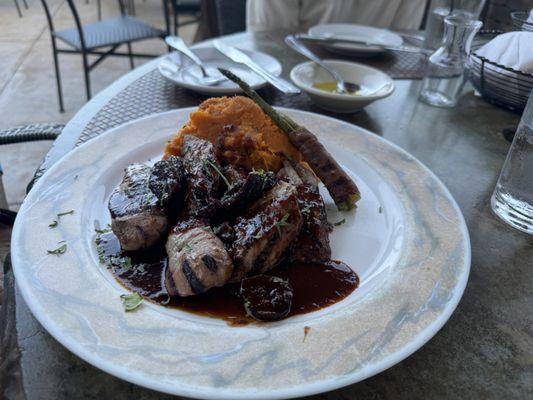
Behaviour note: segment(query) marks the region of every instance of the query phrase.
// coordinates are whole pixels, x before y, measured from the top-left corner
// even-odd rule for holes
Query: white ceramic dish
[[[435,176],[417,160],[394,145],[359,127],[320,115],[285,109],[281,110],[314,131],[359,186],[363,195],[356,212],[343,214],[347,222],[334,230],[331,236],[333,257],[347,262],[361,277],[361,286],[341,302],[319,311],[268,324],[232,328],[221,321],[144,302],[135,312],[124,313],[119,296],[125,291],[99,263],[93,240],[95,227],[106,225],[109,220],[106,204],[111,191],[121,180],[124,167],[135,161],[153,161],[160,157],[163,146],[177,128],[186,122],[191,109],[182,109],[144,118],[116,128],[86,143],[67,155],[46,172],[27,196],[19,212],[12,235],[12,262],[18,286],[31,311],[52,336],[78,356],[104,371],[134,383],[163,392],[195,398],[222,399],[267,399],[297,397],[330,390],[365,379],[397,363],[418,349],[442,327],[460,300],[468,278],[470,259],[469,237],[462,215],[450,194]],[[58,226],[51,230],[48,225],[58,213],[72,209],[74,214],[62,217]],[[46,254],[64,240],[68,248],[61,256]],[[329,197],[325,196],[329,217],[336,222],[339,217]],[[311,328],[304,341],[304,327]]]
[[[158,67],[159,72],[165,77],[179,86],[203,94],[212,96],[227,95],[243,92],[236,84],[228,80],[225,80],[215,85],[210,86],[201,84],[197,79],[202,76],[200,69],[184,56],[177,53],[171,53],[164,58],[160,63]],[[191,50],[197,55],[208,70],[216,70],[217,67],[227,68],[246,82],[254,89],[258,89],[266,85],[266,80],[253,72],[249,68],[242,64],[236,63],[227,58],[216,49],[212,47],[198,47]],[[245,53],[254,61],[268,71],[277,76],[281,74],[282,68],[280,63],[270,55],[257,51],[241,50]],[[175,69],[167,67],[169,61],[178,67]]]
[[[321,37],[336,37],[340,39],[346,39],[367,41],[373,43],[378,43],[388,46],[399,46],[403,44],[403,40],[401,36],[388,30],[374,27],[356,24],[347,24],[333,23],[331,24],[323,24],[314,26],[309,29],[308,34]],[[367,57],[380,54],[388,50],[380,46],[367,46],[355,44],[324,44],[323,46],[330,51],[338,54],[362,57]]]
[[[341,113],[353,113],[363,108],[374,101],[387,97],[392,94],[395,88],[392,78],[388,75],[374,68],[360,64],[351,62],[332,60],[323,60],[327,65],[333,67],[348,82],[358,84],[361,88],[361,95],[353,95],[333,93],[315,88],[313,84],[319,82],[334,82],[333,78],[329,73],[312,61],[302,63],[295,66],[291,71],[290,76],[295,85],[307,93],[313,102],[320,107],[330,111]]]

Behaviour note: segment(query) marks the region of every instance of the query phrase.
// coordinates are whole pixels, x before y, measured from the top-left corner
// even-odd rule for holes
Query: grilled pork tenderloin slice
[[[230,251],[234,264],[234,272],[231,278],[233,282],[239,281],[247,275],[261,274],[277,265],[290,245],[297,237],[302,224],[302,219],[298,204],[296,186],[286,182],[279,182],[267,192],[248,209],[243,215],[236,218],[234,227],[235,239],[231,247]]]
[[[156,243],[168,229],[168,218],[163,207],[149,187],[148,183],[152,169],[144,164],[132,164],[126,168],[124,177],[121,183],[111,194],[108,205],[112,219],[111,228],[118,239],[123,250],[137,250],[149,247]]]
[[[192,218],[208,219],[214,215],[218,208],[218,199],[216,198],[221,176],[221,166],[216,155],[213,145],[209,142],[191,135],[185,135],[181,150],[186,171],[187,179],[188,183],[186,193],[186,205],[187,215]]]
[[[331,230],[331,225],[327,220],[327,216],[323,199],[319,192],[317,180],[313,173],[300,164],[290,160],[286,160],[283,167],[278,173],[279,178],[290,182],[296,186],[298,202],[303,219],[302,228],[297,239],[291,246],[290,257],[291,261],[310,262],[319,263],[331,260],[331,251],[329,237]]]
[[[223,215],[226,219],[239,213],[242,209],[247,207],[254,201],[258,199],[262,194],[271,188],[276,184],[277,180],[273,172],[262,171],[253,171],[247,174],[242,178],[233,182],[229,189],[225,192],[220,201],[219,215]]]
[[[159,200],[160,205],[167,207],[176,208],[179,199],[177,199],[178,195],[182,193],[182,190],[186,182],[185,177],[185,173],[183,163],[180,157],[171,156],[167,159],[161,160],[155,163],[151,169],[151,173],[148,182],[149,188]]]
[[[222,286],[228,282],[233,270],[233,263],[221,240],[213,233],[210,227],[197,220],[189,220],[177,224],[171,231],[167,239],[166,248],[168,259],[165,284],[170,296],[190,296],[202,293],[214,287]]]

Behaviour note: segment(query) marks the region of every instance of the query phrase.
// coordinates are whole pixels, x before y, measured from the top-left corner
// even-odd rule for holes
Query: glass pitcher
[[[464,73],[466,61],[468,56],[473,38],[482,25],[481,21],[473,20],[460,15],[452,15],[445,18],[445,35],[441,46],[431,55],[427,61],[425,76],[423,80],[420,95],[420,100],[431,105],[443,107],[452,107],[456,105],[458,97],[465,82],[465,78]]]
[[[472,20],[478,19],[487,0],[431,0],[427,17],[425,32],[424,48],[434,51],[441,45],[444,35],[444,18],[450,15],[459,15]]]

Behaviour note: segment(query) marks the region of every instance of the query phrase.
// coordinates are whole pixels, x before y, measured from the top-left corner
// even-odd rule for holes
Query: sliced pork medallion
[[[151,172],[151,168],[143,164],[132,164],[126,168],[124,177],[120,185],[112,192],[108,205],[112,219],[111,228],[119,240],[123,250],[137,250],[149,247],[156,243],[166,232],[168,228],[168,219],[164,209],[159,202],[158,199],[150,189],[148,184]]]
[[[214,287],[221,286],[228,282],[233,270],[233,263],[221,240],[213,233],[210,227],[197,220],[190,220],[177,224],[170,232],[166,245],[166,249],[168,256],[168,262],[165,285],[170,296],[188,296],[200,294]]]
[[[182,194],[182,190],[185,183],[185,173],[183,163],[180,157],[171,156],[167,159],[163,160],[157,162],[153,165],[149,179],[149,188],[159,200],[160,204],[166,207],[170,206],[176,207],[178,202],[178,195]]]
[[[233,215],[239,212],[261,196],[265,192],[274,186],[277,180],[274,173],[260,170],[261,171],[253,171],[249,173],[243,178],[233,182],[229,189],[225,193],[221,199],[219,214],[223,214],[225,218]]]
[[[329,234],[331,231],[331,226],[328,221],[323,200],[318,188],[318,183],[313,173],[300,164],[294,162],[286,161],[283,168],[278,174],[279,177],[288,181],[295,185],[298,193],[298,201],[303,220],[302,228],[298,237],[291,247],[290,257],[292,261],[310,262],[319,263],[329,261],[331,257],[331,251],[329,239]]]
[[[191,135],[185,135],[181,151],[187,174],[188,185],[186,196],[186,204],[188,215],[194,218],[202,218],[207,219],[214,215],[218,207],[218,201],[216,196],[222,174],[221,167],[216,155],[213,145],[209,142]]]
[[[231,281],[238,281],[248,274],[258,274],[266,271],[277,265],[290,245],[298,236],[302,223],[302,218],[299,210],[296,187],[288,182],[279,182],[260,199],[255,202],[244,214],[236,219],[234,227],[235,239],[230,251],[233,259],[235,268]]]

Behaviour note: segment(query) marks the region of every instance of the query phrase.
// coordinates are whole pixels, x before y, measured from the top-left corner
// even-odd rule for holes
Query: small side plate
[[[158,67],[159,71],[163,76],[181,87],[186,88],[205,95],[229,95],[243,92],[236,84],[228,80],[225,80],[215,85],[210,86],[201,84],[198,79],[201,75],[200,69],[184,56],[177,53],[171,53],[162,59]],[[245,81],[254,89],[258,89],[266,85],[267,82],[244,65],[232,61],[226,57],[213,47],[201,47],[193,49],[194,53],[198,56],[208,71],[220,67],[228,69]],[[255,62],[271,73],[277,76],[281,75],[282,67],[278,60],[267,54],[255,51],[241,50],[245,53]]]

